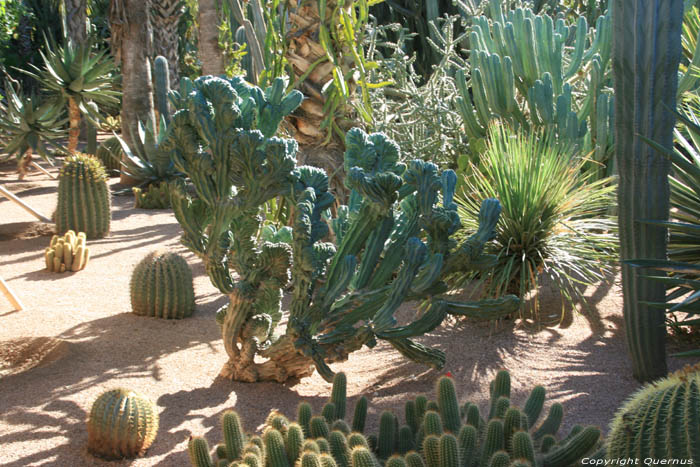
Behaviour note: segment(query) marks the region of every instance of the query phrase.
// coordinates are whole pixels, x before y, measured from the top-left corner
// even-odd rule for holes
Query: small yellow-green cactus
[[[45,251],[45,255],[46,269],[51,272],[63,272],[70,271],[75,272],[83,269],[88,264],[90,252],[86,244],[86,235],[83,231],[76,234],[73,230],[69,230],[64,236],[54,235],[51,240],[50,245]]]

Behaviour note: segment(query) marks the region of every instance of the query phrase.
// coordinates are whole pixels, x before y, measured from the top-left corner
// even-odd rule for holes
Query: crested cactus
[[[358,128],[347,132],[345,162],[347,186],[352,190],[349,206],[340,210],[348,215],[331,221],[338,244],[323,241],[330,233],[325,219],[335,200],[328,190],[328,176],[316,167],[296,167],[296,142],[273,137],[281,120],[300,104],[302,96],[297,91],[284,95],[288,82],[280,77],[265,91],[237,78],[199,77],[173,118],[161,147],[169,151],[176,168],[191,179],[197,195],[186,193],[183,182],[172,183],[171,200],[176,217],[184,229],[182,242],[205,262],[206,270],[213,284],[230,299],[221,320],[224,345],[229,358],[220,375],[236,380],[251,382],[265,380],[282,381],[311,374],[314,366],[327,381],[334,377],[328,363],[345,360],[351,352],[383,338],[407,358],[438,368],[444,364],[444,354],[410,340],[438,327],[448,313],[492,320],[509,314],[518,309],[519,300],[512,296],[476,302],[457,302],[442,294],[447,290],[441,277],[480,265],[483,245],[490,240],[501,210],[497,200],[484,200],[478,231],[458,246],[451,236],[461,227],[453,198],[457,177],[451,169],[441,173],[435,165],[417,160],[407,165],[400,162],[400,148],[383,134],[367,134]],[[262,224],[262,204],[275,197],[284,197],[294,208],[292,245],[255,241]],[[406,300],[423,301],[422,312],[408,325],[398,326],[393,313]],[[287,327],[281,335],[272,334],[281,317],[281,292],[291,278],[292,297]],[[268,359],[262,363],[255,355]]]
[[[694,367],[688,367],[665,378],[646,385],[630,397],[626,403],[619,409],[612,421],[607,442],[607,459],[624,458],[637,459],[637,464],[646,459],[684,459],[695,465],[700,461],[700,388],[700,367]]]
[[[111,204],[105,169],[99,160],[91,156],[80,153],[75,153],[66,158],[64,164],[59,173],[58,199],[55,217],[57,234],[63,234],[70,230],[78,232],[85,232],[87,239],[99,238],[103,237],[109,233],[111,217],[110,208]]]
[[[174,253],[162,252],[153,252],[145,257],[135,268],[132,274],[130,285],[130,292],[132,311],[137,315],[158,317],[169,319],[180,319],[188,317],[193,313],[195,304],[192,275],[188,265],[183,257]]]
[[[86,244],[86,236],[84,232],[80,232],[76,235],[74,231],[70,230],[63,236],[54,235],[50,242],[50,246],[46,248],[45,253],[46,269],[51,272],[63,272],[70,271],[74,272],[82,270],[87,264],[89,260],[89,250]]]
[[[674,112],[678,78],[678,67],[682,52],[681,35],[684,2],[680,0],[615,0],[610,4],[613,11],[613,64],[615,100],[615,124],[616,158],[619,170],[618,192],[620,253],[622,259],[623,309],[627,345],[633,364],[633,374],[639,381],[651,381],[666,374],[665,325],[665,310],[653,304],[665,302],[666,284],[645,277],[645,273],[624,262],[628,260],[666,259],[667,228],[658,221],[667,221],[669,213],[669,161],[653,147],[644,143],[644,138],[655,142],[664,149],[673,147]]]
[[[142,454],[152,445],[158,430],[159,417],[155,407],[150,401],[135,393],[126,389],[119,388],[105,392],[99,396],[92,406],[88,420],[88,450],[94,455],[110,459],[131,458]]]
[[[357,431],[345,433],[339,430],[328,431],[324,416],[311,416],[309,403],[302,403],[299,417],[305,420],[311,419],[312,428],[310,434],[302,431],[303,422],[279,424],[280,419],[287,419],[275,411],[268,417],[263,428],[267,450],[273,449],[274,459],[266,458],[259,452],[250,452],[251,438],[237,459],[226,457],[227,449],[217,449],[217,456],[221,465],[238,465],[247,452],[256,457],[253,467],[298,466],[304,462],[305,453],[320,455],[321,467],[391,466],[396,467],[477,467],[523,465],[543,467],[565,467],[577,464],[582,458],[600,455],[600,429],[593,427],[575,426],[566,437],[556,437],[561,417],[557,415],[552,419],[551,413],[559,409],[550,410],[550,416],[538,427],[541,410],[530,409],[533,427],[527,427],[529,417],[510,403],[505,419],[494,416],[485,421],[481,420],[475,404],[469,404],[466,413],[476,411],[476,426],[466,417],[458,417],[459,428],[452,425],[453,421],[442,420],[439,413],[430,410],[420,413],[417,421],[419,428],[415,432],[408,423],[397,429],[397,417],[387,410],[380,415],[378,436],[373,434],[365,435]],[[491,391],[492,397],[510,400],[510,378],[508,372],[503,371],[498,374]],[[345,375],[339,374],[334,380],[331,399],[334,405],[340,401],[340,389],[346,386]],[[191,441],[190,459],[204,459],[198,463],[192,461],[194,466],[211,465],[208,447],[201,452],[193,452]],[[442,378],[436,386],[437,398],[444,397],[445,389],[454,385]],[[543,398],[543,390],[539,385],[531,393],[529,400]],[[440,423],[440,428],[426,429],[428,423]],[[415,400],[413,406],[429,406],[430,400],[417,404]],[[356,402],[356,406],[365,401],[366,412],[366,399],[362,398]],[[538,431],[545,433],[539,439],[534,433]],[[329,456],[324,465],[323,455]],[[422,439],[418,431],[426,433]],[[420,453],[415,451],[414,447],[420,447]]]

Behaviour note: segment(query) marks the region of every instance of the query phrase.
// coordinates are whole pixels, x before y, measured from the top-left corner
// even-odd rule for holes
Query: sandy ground
[[[199,261],[179,244],[180,227],[169,210],[134,210],[132,197],[114,197],[111,236],[89,242],[93,258],[85,271],[57,275],[44,271],[43,250],[49,243],[48,229],[37,224],[29,214],[4,198],[0,199],[0,274],[24,301],[24,311],[13,311],[9,303],[0,295],[0,357],[16,351],[18,338],[46,358],[43,362],[19,358],[21,368],[0,370],[0,465],[13,467],[126,465],[141,466],[189,466],[185,445],[190,434],[205,435],[212,445],[222,440],[218,419],[224,410],[234,408],[244,417],[246,429],[255,430],[273,407],[292,415],[301,400],[309,401],[319,412],[331,388],[317,374],[292,385],[235,383],[216,379],[226,356],[213,314],[226,300],[209,282]],[[470,400],[486,406],[488,382],[500,368],[511,370],[515,404],[523,404],[528,389],[538,383],[548,388],[549,402],[558,401],[565,405],[565,428],[577,423],[607,426],[615,409],[638,385],[631,377],[621,329],[621,295],[617,284],[605,284],[587,291],[591,306],[589,314],[567,313],[562,323],[530,331],[511,322],[488,324],[450,321],[420,340],[447,353],[446,369],[437,372],[407,361],[386,344],[354,353],[348,362],[334,365],[334,370],[348,373],[350,408],[361,394],[370,398],[369,425],[374,428],[383,409],[394,408],[402,415],[404,400],[419,393],[431,393],[437,377],[451,371],[461,393],[461,403]],[[88,454],[85,422],[91,403],[101,392],[121,385],[145,394],[159,406],[161,424],[157,439],[144,458],[104,463]],[[138,317],[130,312],[128,285],[132,269],[148,252],[162,247],[183,253],[193,269],[197,306],[194,316],[180,322]],[[12,163],[0,167],[0,182],[48,217],[56,204],[56,181],[34,171],[24,182],[17,182]],[[542,310],[557,317],[562,309],[551,293],[542,293]],[[671,360],[671,368],[678,368],[682,362]]]

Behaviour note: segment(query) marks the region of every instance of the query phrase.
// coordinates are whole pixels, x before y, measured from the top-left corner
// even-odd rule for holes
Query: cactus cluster
[[[131,458],[143,454],[152,444],[157,434],[159,422],[159,417],[155,406],[147,399],[127,389],[119,388],[102,393],[93,403],[87,423],[88,431],[88,450],[94,455],[109,459]]]
[[[183,257],[177,254],[168,252],[153,252],[144,258],[135,268],[132,274],[130,285],[130,293],[132,310],[136,315],[149,316],[170,319],[180,319],[188,317],[193,313],[195,305],[192,274],[186,261]]]
[[[66,234],[62,236],[54,235],[51,240],[50,246],[46,248],[45,253],[46,269],[51,272],[63,272],[70,271],[75,272],[83,269],[87,264],[89,260],[89,250],[86,245],[86,234],[83,232],[76,233],[70,229]]]
[[[55,217],[57,234],[63,234],[70,230],[85,233],[88,239],[99,238],[103,237],[109,233],[111,217],[111,203],[106,172],[101,162],[95,157],[80,153],[74,153],[66,158],[59,174],[58,193],[58,199]]]
[[[134,207],[144,209],[166,209],[170,207],[170,190],[167,184],[163,183],[158,184],[150,184],[144,189],[137,187],[132,188],[135,200]]]
[[[594,427],[575,426],[565,438],[556,438],[564,414],[560,404],[552,404],[547,417],[538,424],[545,400],[545,389],[539,385],[533,389],[522,410],[510,405],[510,377],[507,371],[500,371],[491,385],[491,402],[488,419],[481,418],[477,405],[471,403],[459,404],[452,378],[442,377],[437,383],[437,401],[432,401],[421,395],[405,403],[405,424],[401,425],[396,415],[389,411],[381,413],[378,434],[363,435],[367,414],[367,398],[361,397],[356,403],[351,423],[346,421],[346,376],[341,373],[336,375],[330,400],[325,404],[320,415],[313,416],[311,406],[303,401],[298,408],[297,419],[293,422],[274,410],[267,418],[262,436],[245,434],[239,416],[233,411],[226,412],[222,418],[225,443],[217,446],[215,452],[218,460],[214,462],[206,439],[191,436],[188,447],[190,459],[194,467],[226,466],[283,467],[303,466],[312,467],[376,467],[383,465],[390,467],[476,467],[499,466],[563,467],[576,464],[583,456],[600,456],[600,430]]]
[[[688,367],[665,378],[646,385],[634,394],[629,399],[617,412],[611,424],[607,445],[607,459],[635,459],[636,466],[647,459],[684,459],[689,464],[697,464],[700,460],[700,364],[693,367]]]
[[[169,152],[177,169],[191,179],[195,192],[187,191],[181,179],[172,184],[171,201],[175,215],[183,228],[182,243],[203,260],[212,284],[229,297],[229,305],[219,314],[228,361],[220,374],[225,377],[242,381],[274,380],[279,382],[312,374],[314,366],[327,381],[334,377],[328,362],[340,361],[363,346],[373,347],[378,339],[386,340],[407,358],[438,368],[445,364],[444,353],[411,340],[438,327],[448,314],[493,320],[517,311],[519,300],[513,296],[474,302],[457,302],[444,293],[448,290],[442,279],[448,275],[487,266],[492,258],[482,254],[484,245],[492,238],[501,208],[498,200],[488,199],[482,203],[478,230],[459,244],[452,236],[461,226],[453,198],[458,176],[451,170],[440,171],[434,164],[419,160],[402,164],[399,147],[383,133],[368,134],[356,127],[346,134],[345,183],[352,193],[348,204],[339,208],[337,218],[332,219],[330,209],[336,201],[328,188],[328,175],[316,167],[296,166],[296,141],[274,137],[280,121],[300,104],[302,97],[297,90],[285,95],[288,81],[279,77],[266,91],[250,85],[239,77],[228,79],[206,76],[191,82],[189,94],[178,94],[177,109],[161,147]],[[263,225],[264,203],[281,196],[294,212],[291,244],[257,241]],[[282,335],[273,333],[282,316],[282,290],[291,284],[292,296],[287,327]],[[422,302],[409,324],[399,325],[393,314],[406,301]]]

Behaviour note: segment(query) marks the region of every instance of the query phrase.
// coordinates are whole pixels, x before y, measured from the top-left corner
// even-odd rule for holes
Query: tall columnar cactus
[[[170,112],[168,95],[170,92],[170,86],[169,67],[167,59],[162,56],[157,56],[154,61],[154,82],[155,80],[154,94],[155,106],[160,116],[163,116],[166,122],[170,122]]]
[[[144,258],[135,268],[132,274],[130,286],[130,291],[132,310],[136,315],[150,316],[169,319],[180,319],[188,317],[193,313],[195,305],[192,274],[184,258],[178,254],[166,252],[153,252]]]
[[[617,412],[611,424],[609,437],[607,441],[607,459],[631,458],[640,463],[645,459],[677,459],[692,460],[691,464],[696,464],[700,459],[700,376],[698,365],[693,368],[689,367],[665,378],[646,385],[632,396]]]
[[[85,232],[88,239],[103,237],[109,233],[111,217],[110,208],[111,204],[105,169],[99,160],[86,154],[76,153],[66,158],[64,165],[59,172],[58,199],[56,211],[56,230],[58,234],[63,234],[69,230],[80,232]]]
[[[417,415],[418,430],[405,425],[396,433],[397,417],[387,410],[381,414],[378,436],[338,430],[315,433],[302,431],[303,419],[291,424],[282,414],[274,412],[269,416],[263,429],[265,446],[261,449],[252,446],[256,437],[237,436],[238,454],[231,457],[230,441],[224,424],[225,445],[216,447],[218,462],[214,464],[207,442],[201,437],[192,438],[188,447],[193,466],[240,465],[241,460],[249,466],[272,467],[287,467],[320,463],[324,452],[337,467],[375,467],[382,464],[394,467],[483,467],[496,466],[563,467],[574,465],[584,457],[600,456],[600,430],[594,427],[575,426],[566,437],[557,438],[561,418],[558,404],[553,405],[548,416],[540,425],[536,424],[541,412],[544,389],[537,385],[524,405],[529,414],[514,407],[507,409],[505,417],[492,416],[487,420],[481,419],[477,406],[468,402],[462,408],[463,415],[450,422],[457,402],[451,396],[445,397],[446,393],[454,393],[454,382],[449,378],[443,377],[437,383],[438,406],[443,405],[440,413],[432,412]],[[503,370],[497,376],[495,383],[502,385],[500,391],[491,391],[491,397],[510,404],[510,376]],[[332,399],[338,401],[336,389],[346,383],[335,376]],[[405,449],[408,444],[421,447],[420,454],[411,448]],[[229,412],[223,417],[239,420],[234,412]],[[439,424],[439,430],[425,426],[434,421]],[[316,416],[310,419],[325,423],[324,418]],[[416,401],[408,401],[406,406],[417,406]]]
[[[619,231],[622,260],[639,259],[666,259],[666,229],[663,225],[639,222],[644,220],[667,221],[669,212],[669,185],[668,178],[670,163],[665,157],[643,141],[642,136],[670,149],[673,144],[674,113],[681,48],[681,30],[683,14],[683,0],[614,0],[611,5],[613,9],[613,62],[615,101],[615,124],[616,158],[619,169]],[[644,278],[644,272],[623,263],[622,272],[625,328],[628,348],[632,358],[634,377],[641,381],[650,381],[666,374],[665,331],[665,311],[649,304],[665,301],[665,284]]]
[[[130,458],[143,454],[151,445],[157,435],[159,420],[156,408],[151,402],[139,395],[127,389],[118,388],[106,392],[99,396],[92,406],[87,424],[88,428],[88,450],[95,455],[110,459]]]
[[[45,253],[46,269],[51,272],[63,272],[70,271],[75,272],[83,269],[87,264],[89,260],[89,250],[86,245],[86,236],[84,232],[79,232],[77,235],[74,231],[70,230],[63,236],[54,235],[51,240],[50,246],[46,248]]]
[[[264,92],[241,79],[197,78],[181,109],[175,113],[162,147],[169,151],[177,169],[189,176],[197,192],[194,197],[185,191],[183,183],[174,183],[171,198],[174,212],[184,231],[182,242],[203,260],[212,283],[230,298],[228,307],[220,313],[224,343],[229,359],[221,375],[240,381],[279,380],[310,375],[314,365],[327,381],[333,375],[327,363],[342,360],[364,345],[373,346],[377,338],[386,340],[408,358],[439,368],[444,364],[444,354],[410,340],[437,327],[448,313],[490,319],[513,313],[520,303],[514,296],[477,302],[456,302],[441,294],[447,290],[440,277],[488,263],[480,251],[492,236],[501,205],[493,199],[483,201],[479,230],[459,246],[450,236],[461,227],[453,198],[457,177],[453,171],[440,172],[434,164],[416,160],[407,166],[400,162],[399,147],[382,134],[367,134],[358,128],[347,132],[345,160],[346,184],[352,191],[350,206],[339,208],[339,217],[331,220],[337,245],[323,240],[330,234],[326,219],[335,200],[328,190],[328,175],[316,168],[296,165],[296,141],[273,137],[281,120],[299,105],[302,97],[298,91],[285,95],[287,81],[280,78]],[[283,196],[294,206],[292,245],[255,241],[262,224],[261,207],[267,200]],[[393,313],[406,300],[423,301],[422,312],[411,323],[398,327]],[[281,317],[282,289],[291,279],[292,297],[287,326],[281,337],[272,334]],[[261,363],[253,358],[256,354],[268,359]]]

